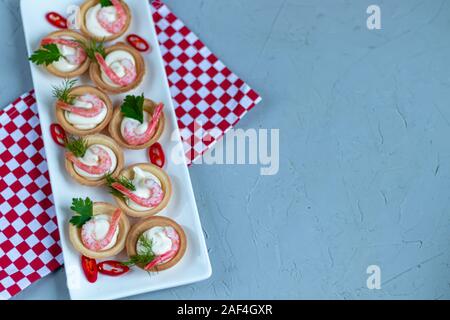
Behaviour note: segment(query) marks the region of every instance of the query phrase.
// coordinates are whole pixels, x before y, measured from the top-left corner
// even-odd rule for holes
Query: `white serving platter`
[[[71,245],[68,235],[69,220],[72,214],[69,208],[73,197],[89,197],[94,201],[105,201],[115,204],[114,200],[108,193],[106,188],[93,188],[81,186],[70,178],[64,167],[64,150],[53,142],[49,128],[52,123],[56,123],[53,104],[52,87],[61,84],[62,80],[46,72],[43,68],[30,63],[50,176],[59,229],[69,291],[72,299],[114,299],[189,284],[209,278],[211,274],[211,267],[188,170],[185,161],[171,161],[171,155],[184,155],[183,148],[160,50],[151,13],[149,2],[145,0],[126,0],[132,12],[132,22],[129,30],[123,37],[107,44],[123,41],[128,34],[133,33],[140,35],[152,46],[152,52],[143,54],[148,69],[142,85],[127,94],[139,94],[144,93],[146,97],[165,104],[166,126],[164,134],[159,141],[165,150],[167,161],[165,168],[173,184],[173,195],[167,208],[159,214],[172,218],[184,228],[187,238],[187,250],[184,257],[175,267],[162,272],[149,274],[135,267],[128,274],[116,278],[99,275],[98,281],[92,285],[85,279],[80,262],[80,255]],[[26,42],[29,54],[36,50],[42,38],[56,29],[45,20],[45,14],[53,10],[65,15],[69,5],[80,5],[83,0],[21,0],[21,11]],[[135,151],[125,150],[125,166],[148,161],[146,150]],[[126,94],[110,96],[116,107]],[[80,78],[79,84],[92,84],[86,75]],[[127,259],[124,252],[117,259]]]

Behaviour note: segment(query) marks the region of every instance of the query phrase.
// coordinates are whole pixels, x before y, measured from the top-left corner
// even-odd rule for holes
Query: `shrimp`
[[[136,70],[133,64],[129,59],[124,59],[120,61],[125,70],[125,74],[123,77],[119,77],[111,68],[106,62],[102,55],[98,51],[95,55],[97,61],[105,73],[111,81],[117,85],[126,86],[130,84],[135,80],[137,75]]]
[[[66,39],[62,38],[45,38],[41,41],[41,45],[53,44],[57,44],[70,47],[76,49],[76,54],[74,55],[70,55],[64,57],[66,58],[69,63],[79,65],[83,63],[86,59],[87,55],[85,51],[79,43],[73,40]]]
[[[180,239],[178,234],[172,227],[168,227],[164,229],[166,234],[172,241],[172,245],[171,249],[167,252],[163,254],[158,256],[153,260],[145,266],[145,270],[150,270],[156,266],[160,264],[168,261],[172,259],[178,253],[180,246]]]
[[[164,197],[164,192],[161,187],[157,182],[152,179],[146,179],[144,184],[148,189],[151,195],[147,198],[140,197],[135,194],[130,190],[121,184],[119,183],[113,183],[111,186],[132,201],[143,207],[152,208],[158,206],[162,201]]]
[[[103,109],[104,105],[103,101],[97,96],[88,94],[78,98],[80,101],[92,104],[92,107],[87,109],[87,108],[78,107],[74,105],[69,104],[63,101],[59,100],[56,102],[56,106],[64,110],[78,115],[83,117],[90,118],[95,117],[101,113]]]
[[[94,239],[96,235],[95,232],[95,228],[96,220],[92,219],[87,222],[82,226],[81,235],[83,244],[89,249],[95,251],[101,251],[110,244],[114,236],[120,220],[122,212],[120,209],[116,209],[112,216],[108,231],[106,235],[103,239],[99,240]]]
[[[99,23],[104,29],[110,33],[115,34],[119,33],[124,27],[127,19],[127,15],[123,5],[119,0],[111,0],[112,3],[117,13],[117,19],[112,22],[108,21],[107,15],[103,9],[99,11],[97,15],[97,19]]]
[[[136,133],[137,127],[130,125],[131,123],[125,126],[124,131],[123,137],[129,145],[140,145],[144,144],[149,141],[154,134],[161,116],[164,105],[161,102],[156,108],[152,117],[149,123],[146,131],[142,134]]]
[[[98,160],[96,165],[88,165],[84,163],[71,152],[67,152],[65,155],[66,159],[72,162],[75,166],[84,171],[90,174],[95,175],[99,175],[106,174],[112,166],[112,160],[110,156],[107,151],[100,147],[96,146],[90,148],[93,154],[97,156]]]

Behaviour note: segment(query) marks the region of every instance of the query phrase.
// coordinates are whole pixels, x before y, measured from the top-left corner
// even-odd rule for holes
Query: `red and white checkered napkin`
[[[0,299],[7,299],[62,265],[62,257],[58,233],[42,139],[33,91],[22,96],[0,113]],[[227,68],[161,1],[153,1],[152,6],[158,37],[166,67],[179,125],[184,143],[187,158],[190,163],[208,149],[261,100],[259,95]]]

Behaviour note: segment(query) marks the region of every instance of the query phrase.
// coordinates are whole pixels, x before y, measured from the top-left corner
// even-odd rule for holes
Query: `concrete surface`
[[[138,299],[255,298],[383,299],[450,298],[449,228],[450,162],[450,90],[450,2],[443,0],[353,1],[343,0],[166,0],[167,4],[185,21],[226,64],[259,91],[265,100],[238,124],[240,128],[279,128],[281,161],[278,176],[259,176],[259,167],[250,165],[194,166],[191,173],[210,253],[214,274],[210,280],[194,285],[133,297]],[[4,105],[32,87],[26,56],[17,0],[1,0],[0,5],[0,34],[3,42],[0,81],[0,104]],[[68,299],[62,268],[19,294],[16,299]],[[382,30],[368,30],[366,9],[371,3],[381,6]],[[366,286],[366,267],[377,264],[381,269],[381,290],[369,290]]]

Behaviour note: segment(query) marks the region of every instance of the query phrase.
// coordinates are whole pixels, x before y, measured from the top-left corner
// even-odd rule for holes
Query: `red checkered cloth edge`
[[[34,95],[32,91],[19,98],[0,112],[0,283],[0,299],[8,299],[21,291],[34,282],[61,266],[63,262],[51,190]],[[187,159],[189,164],[211,147],[251,109],[261,100],[260,96],[226,67],[169,9],[162,1],[152,1],[153,16],[164,60]]]

